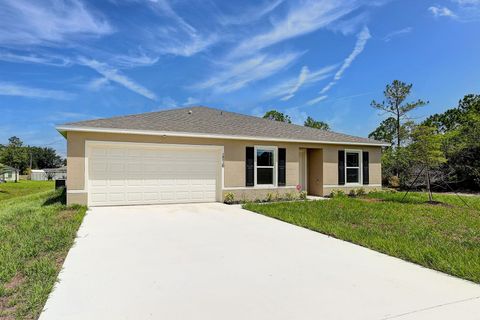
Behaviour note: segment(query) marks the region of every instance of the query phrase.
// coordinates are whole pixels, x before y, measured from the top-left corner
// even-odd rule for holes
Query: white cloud
[[[287,54],[276,56],[272,56],[265,54],[261,54],[254,57],[239,61],[228,63],[219,72],[208,79],[194,85],[193,88],[200,89],[211,89],[218,93],[226,93],[238,90],[253,82],[266,78],[276,73],[285,68],[301,56],[299,53],[287,53]]]
[[[465,6],[469,6],[480,5],[480,0],[454,0],[452,1],[460,5]]]
[[[257,5],[253,8],[248,8],[243,12],[239,14],[229,16],[225,15],[219,15],[219,23],[225,26],[234,25],[243,25],[251,23],[258,20],[266,15],[270,13],[274,10],[284,2],[284,0],[275,0],[273,1],[269,1],[263,4]]]
[[[88,67],[96,71],[109,81],[114,82],[121,85],[126,88],[143,96],[147,98],[152,100],[156,100],[156,95],[152,92],[144,87],[136,83],[124,75],[120,73],[117,69],[111,67],[104,63],[98,62],[99,61],[83,58],[79,58],[79,63]]]
[[[109,80],[107,78],[101,77],[93,79],[86,85],[87,89],[94,91],[98,91],[98,90],[102,89],[109,84]]]
[[[160,54],[168,54],[189,57],[205,50],[218,41],[219,39],[218,35],[209,31],[205,34],[198,30],[179,15],[175,11],[166,0],[150,0],[149,3],[151,8],[158,14],[172,20],[176,24],[158,28],[154,28],[146,31],[147,39],[154,51]]]
[[[161,106],[160,106],[162,109],[167,108],[176,108],[178,105],[177,101],[170,97],[163,97],[160,102]]]
[[[328,96],[327,95],[324,95],[320,96],[316,98],[310,100],[305,104],[310,106],[313,105],[314,105],[326,99],[327,99]]]
[[[184,105],[189,106],[195,105],[199,104],[200,100],[196,98],[190,97],[188,97],[184,104]]]
[[[0,82],[0,95],[13,96],[18,96],[32,98],[41,98],[61,100],[67,100],[74,99],[75,95],[64,91],[58,90],[52,90],[30,87],[14,84],[15,83]]]
[[[158,29],[153,32],[151,43],[152,50],[160,54],[167,54],[179,56],[189,57],[194,55],[207,49],[218,41],[218,37],[216,34],[202,35],[196,32],[192,33],[185,33],[184,30],[173,27]]]
[[[453,11],[446,7],[432,6],[427,9],[436,17],[444,17],[457,18],[457,16]]]
[[[327,26],[327,29],[331,30],[335,32],[339,32],[344,35],[350,35],[355,33],[359,30],[366,24],[369,19],[369,13],[365,11],[360,13],[355,16],[341,19]]]
[[[285,113],[289,115],[292,121],[292,123],[300,125],[303,125],[308,116],[306,112],[305,111],[301,111],[299,107],[292,107],[294,108],[289,108],[285,110]]]
[[[58,67],[70,66],[72,63],[69,58],[64,57],[55,55],[46,56],[38,54],[30,54],[22,55],[4,51],[0,51],[0,60],[8,62],[21,63],[25,63],[42,64],[52,66],[60,66]]]
[[[183,29],[191,33],[195,33],[196,29],[188,23],[174,11],[167,0],[149,0],[148,2],[156,11],[156,12],[160,14],[171,18],[176,21],[179,26]]]
[[[393,38],[406,34],[410,33],[414,30],[413,29],[412,27],[407,27],[405,28],[393,31],[387,34],[383,39],[383,41],[388,42],[392,40]]]
[[[250,37],[242,42],[231,54],[234,56],[249,54],[291,38],[306,34],[327,26],[333,22],[357,9],[360,5],[359,1],[351,0],[342,1],[332,0],[326,0],[322,1],[314,0],[308,0],[300,4],[291,7],[285,18],[273,24],[273,28],[268,31]]]
[[[306,81],[310,71],[309,70],[307,66],[303,66],[298,77],[298,79],[294,86],[291,87],[286,96],[282,97],[281,100],[286,101],[290,99],[291,99],[304,83]]]
[[[328,65],[328,66],[312,71],[308,69],[308,67],[304,66],[297,77],[293,77],[286,80],[278,84],[272,88],[266,91],[265,97],[269,99],[279,97],[285,101],[291,99],[301,88],[315,83],[325,79],[329,77],[332,71],[338,66],[336,65]]]
[[[451,1],[457,5],[456,11],[452,14],[456,15],[452,17],[461,22],[475,22],[480,20],[480,0],[453,0]]]
[[[368,28],[364,27],[362,31],[357,35],[357,40],[354,49],[348,57],[344,61],[342,65],[339,70],[335,74],[333,80],[329,83],[320,91],[320,95],[324,94],[328,91],[342,78],[343,74],[350,66],[356,58],[364,49],[368,40],[371,38],[371,35]]]
[[[68,42],[71,38],[81,36],[100,36],[112,33],[113,29],[107,21],[103,18],[89,10],[85,6],[80,0],[53,0],[39,1],[17,0],[4,0],[0,2],[0,43],[6,45],[23,45],[42,44]]]
[[[117,66],[125,68],[131,68],[136,67],[149,66],[153,65],[157,63],[160,57],[155,57],[147,55],[143,53],[139,55],[114,55],[108,60],[112,63]]]

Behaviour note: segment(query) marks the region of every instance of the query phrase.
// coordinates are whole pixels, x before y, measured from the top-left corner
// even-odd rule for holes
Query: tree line
[[[9,166],[18,170],[23,174],[27,173],[28,169],[33,169],[56,168],[65,165],[65,161],[61,156],[57,154],[56,150],[50,147],[46,147],[28,146],[24,145],[21,139],[15,136],[8,139],[8,143],[4,145],[0,144],[0,164]]]
[[[388,115],[368,137],[389,143],[384,149],[382,156],[382,184],[397,188],[426,188],[431,196],[431,189],[442,191],[461,190],[469,190],[476,191],[480,190],[480,95],[470,94],[463,97],[456,107],[451,108],[444,112],[428,116],[424,121],[416,122],[410,115],[413,110],[427,106],[430,102],[420,99],[412,101],[407,101],[412,89],[413,85],[395,79],[391,84],[386,85],[384,92],[384,100],[380,102],[373,100],[370,105],[375,109],[381,111],[381,116]],[[270,110],[265,113],[263,117],[269,119],[283,122],[291,123],[291,119],[288,115],[276,110]],[[330,130],[330,126],[325,122],[308,117],[304,122],[304,126],[325,130]]]
[[[419,100],[410,102],[406,101],[411,92],[412,85],[396,80],[386,86],[384,93],[385,99],[382,103],[371,101],[371,107],[391,116],[381,122],[377,128],[369,134],[370,138],[385,141],[391,145],[384,150],[382,157],[383,180],[385,184],[395,187],[426,187],[430,192],[432,188],[439,190],[480,190],[480,95],[470,94],[463,97],[456,106],[442,113],[434,114],[417,123],[410,116],[410,112],[416,109],[427,105],[428,101]]]
[[[290,116],[276,110],[269,110],[271,111],[267,111],[264,115],[263,118],[282,122],[288,123],[292,123]],[[306,120],[304,122],[304,126],[322,130],[330,131],[330,126],[325,122],[318,120],[313,119],[312,117],[308,116]]]

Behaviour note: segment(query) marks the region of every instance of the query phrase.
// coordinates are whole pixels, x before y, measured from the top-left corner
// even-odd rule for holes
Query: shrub
[[[298,197],[296,192],[289,192],[285,193],[285,199],[288,201],[296,200],[297,198]]]
[[[234,203],[235,199],[233,198],[235,198],[234,193],[230,192],[228,192],[227,194],[226,192],[224,199],[224,203],[229,204],[230,204]]]
[[[391,176],[387,179],[388,181],[388,183],[389,187],[394,188],[399,188],[400,186],[400,180],[398,176]]]
[[[301,191],[299,194],[299,199],[304,200],[308,199],[307,198],[307,192],[305,191]]]
[[[362,187],[360,187],[360,188],[356,190],[356,195],[359,196],[363,196],[367,194],[366,190]]]
[[[345,192],[343,190],[337,189],[336,190],[332,190],[330,194],[330,197],[334,198],[337,197],[345,197]]]
[[[350,190],[348,195],[351,197],[356,197],[357,195],[356,190],[354,189],[352,189]]]
[[[266,202],[270,202],[274,200],[275,198],[275,194],[274,194],[270,192],[269,191],[266,195],[265,200]]]

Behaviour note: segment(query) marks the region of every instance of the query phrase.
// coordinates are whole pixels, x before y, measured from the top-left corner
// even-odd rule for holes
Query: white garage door
[[[108,205],[125,205],[196,202],[211,202],[216,201],[220,171],[221,152],[219,147],[192,147],[150,144],[110,144],[92,143],[87,146],[88,168],[88,183],[89,205],[93,206]]]

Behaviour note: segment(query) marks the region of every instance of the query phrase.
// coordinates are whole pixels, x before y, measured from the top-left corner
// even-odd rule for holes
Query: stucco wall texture
[[[353,150],[368,151],[370,155],[369,168],[369,176],[370,182],[368,186],[362,186],[366,189],[380,188],[381,182],[381,147],[373,146],[353,146],[324,144],[286,143],[257,140],[259,141],[164,136],[84,132],[76,132],[72,131],[67,133],[67,203],[88,204],[88,192],[85,184],[85,141],[92,141],[133,142],[167,144],[204,145],[224,146],[224,183],[223,196],[227,192],[233,192],[236,196],[251,200],[264,198],[267,192],[277,192],[282,193],[295,191],[295,187],[299,182],[299,152],[300,148],[308,149],[308,177],[307,177],[309,193],[315,195],[328,195],[334,189],[342,189],[347,192],[352,188],[357,188],[361,186],[338,186],[338,168],[337,164],[338,150]],[[279,148],[286,148],[286,186],[272,189],[261,189],[245,187],[245,147],[254,145],[267,146],[275,146]]]

